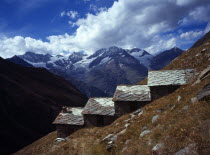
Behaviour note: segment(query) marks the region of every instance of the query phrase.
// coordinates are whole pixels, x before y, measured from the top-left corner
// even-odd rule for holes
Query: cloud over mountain
[[[35,52],[42,52],[44,53],[49,52],[53,54],[61,53],[64,51],[86,51],[91,53],[103,47],[118,46],[124,48],[140,47],[148,50],[153,53],[174,47],[177,43],[176,38],[180,36],[178,30],[181,30],[183,26],[189,26],[189,24],[200,23],[207,24],[210,19],[210,0],[158,0],[154,1],[148,0],[120,0],[113,3],[112,7],[101,11],[95,15],[88,13],[85,18],[78,19],[73,25],[77,26],[75,33],[71,34],[55,35],[47,37],[47,42],[40,40],[36,40],[29,37],[25,38],[21,37],[7,38],[0,39],[0,48],[1,50],[0,55],[4,57],[9,57],[18,51],[18,52],[23,53],[29,50]],[[204,29],[200,30],[191,30],[188,32],[185,30],[182,35],[181,39],[185,40],[189,40],[189,35],[195,36],[194,38],[203,34]],[[199,35],[195,35],[190,31],[200,31]]]

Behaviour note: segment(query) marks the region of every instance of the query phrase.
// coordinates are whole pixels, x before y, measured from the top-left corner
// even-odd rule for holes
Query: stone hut
[[[57,138],[64,138],[68,136],[74,132],[80,129],[84,126],[84,119],[82,114],[83,108],[79,107],[63,107],[63,109],[62,110],[54,121],[54,122],[52,123],[56,125],[57,133]]]
[[[116,118],[115,116],[114,103],[112,100],[112,98],[90,98],[87,103],[82,113],[84,115],[85,125],[86,126],[88,127],[97,126],[97,127],[104,126],[111,124]]]
[[[147,85],[127,85],[123,86],[117,86],[116,90],[114,94],[113,100],[115,104],[115,112],[116,116],[120,117],[121,116],[124,114],[129,113],[151,102],[151,98],[150,89]]]
[[[193,79],[195,75],[195,71],[192,69],[187,69],[185,70],[169,70],[153,71],[149,71],[148,74],[148,86],[150,87],[152,99],[153,100],[169,94],[176,90],[177,89],[182,85],[186,85],[187,84]]]

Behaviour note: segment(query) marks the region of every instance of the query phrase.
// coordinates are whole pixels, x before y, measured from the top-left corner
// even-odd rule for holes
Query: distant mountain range
[[[183,50],[182,50],[178,48],[172,48],[172,49],[164,51],[154,57],[150,65],[150,68],[154,70],[159,70],[163,68],[168,65],[171,61],[183,53]]]
[[[49,54],[44,55],[42,54],[36,54],[32,52],[27,52],[23,55],[16,56],[8,60],[15,62],[18,57],[27,63],[32,65],[35,67],[43,67],[54,73],[63,77],[75,85],[81,92],[85,94],[89,97],[95,97],[112,96],[117,85],[122,84],[133,84],[138,82],[145,78],[147,74],[148,69],[157,70],[162,68],[169,64],[172,60],[178,56],[183,52],[181,49],[175,48],[165,51],[155,56],[152,55],[146,51],[138,48],[135,48],[130,50],[124,49],[117,47],[112,47],[108,48],[104,48],[97,51],[93,54],[89,56],[83,53],[75,52],[68,56],[64,56],[60,55],[53,56]]]

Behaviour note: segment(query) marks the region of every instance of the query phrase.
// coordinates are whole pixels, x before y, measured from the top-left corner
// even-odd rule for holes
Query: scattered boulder
[[[118,126],[119,124],[120,123],[116,123],[115,126]]]
[[[131,116],[131,120],[132,119],[137,115],[132,114]]]
[[[118,136],[124,134],[126,131],[126,129],[125,129],[121,131],[116,135]]]
[[[210,65],[202,71],[195,82],[194,82],[192,86],[193,86],[199,83],[203,80],[210,76]]]
[[[114,144],[111,140],[106,147],[106,150],[110,151],[114,146]]]
[[[152,131],[148,130],[143,131],[140,135],[140,137],[142,137],[150,133]]]
[[[155,111],[158,113],[160,113],[166,110],[172,106],[172,104],[169,104],[163,108],[161,108]]]
[[[186,110],[190,109],[189,108],[189,105],[184,106],[181,110],[181,111]]]
[[[122,153],[126,152],[128,148],[127,146],[122,149]]]
[[[181,96],[178,96],[177,98],[178,104],[179,104],[181,100]]]
[[[164,146],[164,144],[162,143],[160,143],[156,145],[152,148],[152,154],[154,155],[158,155],[162,154],[162,150]]]
[[[198,93],[196,98],[200,101],[207,100],[205,101],[209,101],[210,99],[210,83],[208,84]]]
[[[132,140],[126,140],[125,144],[128,145],[131,141]]]
[[[124,120],[123,122],[128,122],[132,119],[126,119],[128,120]]]
[[[67,140],[64,138],[57,138],[53,141],[56,142],[62,142]]]
[[[105,138],[103,138],[101,142],[108,140],[113,136],[115,135],[112,134],[107,135]]]
[[[139,118],[143,113],[143,110],[139,113],[138,114]]]
[[[132,113],[135,115],[139,114],[139,113],[143,111],[140,109],[139,109],[134,112]]]
[[[191,102],[194,103],[198,101],[199,100],[195,97],[193,97],[192,99],[191,97]]]
[[[152,123],[155,123],[159,117],[159,115],[155,115],[152,119]]]
[[[147,130],[147,126],[144,126],[142,129],[142,131]]]
[[[119,135],[115,135],[109,139],[113,142],[115,142],[117,140],[118,136]]]
[[[157,113],[161,113],[162,111],[162,109],[160,109],[156,110]]]
[[[201,53],[204,53],[206,50],[206,48],[205,48],[201,50]]]
[[[128,123],[126,124],[125,125],[126,128],[130,126],[130,123]]]
[[[176,105],[174,105],[173,107],[172,105],[171,111],[173,111],[176,107]]]
[[[189,145],[183,149],[175,153],[174,155],[198,155],[197,148],[196,144],[191,144]]]

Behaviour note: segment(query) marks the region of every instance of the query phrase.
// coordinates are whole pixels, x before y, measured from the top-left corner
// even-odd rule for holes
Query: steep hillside
[[[41,137],[54,130],[54,126],[51,124],[54,119],[57,115],[61,109],[62,105],[75,106],[83,106],[86,101],[86,97],[81,94],[75,87],[61,77],[54,75],[45,69],[41,68],[25,67],[21,66],[0,58],[0,118],[1,122],[0,133],[1,141],[0,150],[0,154],[9,154],[18,150],[24,146],[29,144]]]
[[[82,129],[68,137],[65,142],[53,142],[56,137],[56,131],[46,136],[16,153],[17,155],[21,154],[48,154],[53,155],[76,154],[117,154],[121,155],[134,154],[156,154],[174,154],[179,155],[183,154],[190,155],[198,154],[205,155],[210,154],[210,139],[209,135],[210,127],[210,104],[206,101],[196,101],[195,97],[203,88],[205,86],[210,83],[210,78],[203,78],[199,83],[194,84],[198,77],[196,77],[191,83],[185,86],[182,86],[173,93],[156,100],[133,113],[125,115],[115,121],[115,122],[108,126],[100,128],[90,128]],[[189,50],[176,59],[164,69],[171,69],[194,68],[199,72],[202,71],[209,66],[210,56],[210,38],[208,37],[204,43],[198,47]],[[108,136],[109,138],[104,138]]]

